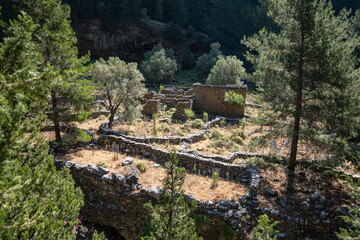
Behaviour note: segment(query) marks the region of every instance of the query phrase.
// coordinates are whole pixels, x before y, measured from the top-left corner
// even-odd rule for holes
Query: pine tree
[[[78,59],[78,51],[75,45],[77,41],[75,34],[70,25],[70,7],[67,5],[62,5],[60,0],[22,0],[19,7],[31,17],[37,26],[34,32],[33,40],[37,46],[38,50],[43,56],[42,68],[46,68],[51,69],[52,73],[47,75],[47,84],[43,87],[48,89],[50,98],[49,104],[51,113],[51,119],[55,125],[56,141],[61,142],[60,127],[61,122],[81,121],[85,120],[90,113],[88,111],[90,107],[89,103],[93,99],[92,92],[91,81],[82,79],[87,74],[88,68],[83,65],[89,61],[89,56]],[[66,104],[59,104],[59,98],[65,101]]]
[[[307,142],[333,153],[342,148],[348,149],[347,144],[343,141],[343,137],[351,136],[359,123],[359,94],[358,90],[359,82],[359,71],[355,69],[356,59],[353,52],[359,44],[359,39],[354,35],[348,18],[349,12],[343,11],[339,16],[335,16],[330,2],[323,0],[287,0],[283,1],[271,0],[269,13],[272,18],[280,27],[280,33],[267,32],[264,28],[258,34],[243,41],[252,53],[247,53],[247,59],[253,63],[255,70],[253,77],[264,91],[265,102],[271,103],[273,111],[280,114],[280,118],[287,119],[292,118],[291,127],[284,133],[292,139],[288,169],[288,189],[291,190],[297,155],[299,142]],[[343,158],[342,154],[337,154],[337,158]],[[355,156],[350,153],[343,157]],[[326,137],[323,133],[329,134]]]
[[[136,63],[130,63],[128,64],[116,57],[110,57],[107,62],[103,58],[96,62],[92,76],[100,86],[100,90],[102,93],[102,97],[106,104],[110,114],[108,126],[112,128],[115,115],[119,112],[120,108],[124,110],[120,114],[120,120],[130,122],[141,116],[141,106],[139,99],[145,94],[146,90],[142,82],[145,80],[138,68]]]
[[[206,82],[206,84],[211,85],[242,85],[241,80],[245,77],[246,73],[246,71],[244,67],[243,66],[243,62],[235,57],[236,56],[228,56],[225,58],[220,56],[214,67],[211,69],[210,73]]]
[[[152,18],[155,20],[161,21],[163,18],[163,9],[162,2],[164,1],[160,0],[155,0],[153,4],[152,13],[151,11],[152,15]]]
[[[219,44],[221,43],[212,43],[210,46],[211,49],[209,53],[207,54],[205,54],[198,58],[197,62],[196,63],[195,69],[199,74],[202,77],[207,77],[209,74],[211,70],[216,64],[219,58],[220,57],[224,57],[224,56],[220,50],[221,45]]]
[[[184,191],[182,187],[184,183],[186,175],[186,169],[177,167],[176,153],[172,151],[170,159],[167,165],[168,169],[167,176],[164,181],[164,185],[159,196],[159,202],[155,207],[150,203],[146,204],[145,206],[151,214],[152,219],[151,222],[151,231],[150,235],[144,239],[167,240],[195,240],[200,239],[195,232],[195,221],[191,218],[189,216],[191,212],[196,206],[195,202],[192,203],[192,209],[184,202]]]
[[[72,231],[76,223],[76,218],[83,203],[81,190],[74,187],[74,182],[67,168],[57,172],[53,164],[52,157],[48,155],[48,145],[38,131],[44,118],[41,108],[45,104],[44,91],[45,80],[53,73],[49,66],[42,67],[42,57],[33,41],[34,33],[38,27],[27,14],[23,13],[17,19],[13,21],[6,28],[4,41],[0,46],[0,98],[0,239],[74,239]]]

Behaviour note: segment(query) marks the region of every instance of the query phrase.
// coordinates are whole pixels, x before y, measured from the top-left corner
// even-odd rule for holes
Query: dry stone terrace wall
[[[98,134],[109,135],[118,136],[123,137],[132,141],[144,143],[150,143],[165,144],[165,143],[177,145],[183,143],[183,142],[194,143],[198,142],[202,140],[203,140],[203,136],[208,132],[206,130],[215,126],[216,125],[220,124],[221,121],[226,119],[224,118],[219,117],[204,124],[201,131],[199,133],[186,136],[187,137],[179,137],[175,136],[163,137],[139,137],[131,136],[124,134],[120,132],[109,129],[107,123],[105,123],[101,124],[99,129]]]
[[[235,92],[239,94],[242,94],[246,102],[247,85],[241,86],[228,85],[226,86],[214,86],[208,85],[194,84],[193,87],[194,102],[194,106],[193,106],[195,110],[203,110],[209,113],[218,114],[222,116],[231,117],[243,117],[245,113],[245,106],[240,106],[231,104],[225,100],[225,93],[230,91],[230,90]]]
[[[261,177],[258,173],[258,170],[256,166],[252,164],[245,166],[235,165],[204,158],[186,153],[178,152],[177,155],[178,163],[180,167],[184,167],[187,171],[189,173],[197,174],[211,177],[214,171],[218,172],[220,178],[227,180],[244,183],[248,183],[250,189],[255,191],[258,189]],[[170,152],[144,143],[139,143],[117,136],[101,136],[98,140],[99,143],[109,149],[113,148],[115,145],[121,152],[130,153],[136,155],[141,155],[147,158],[151,158],[156,162],[163,165],[170,159]]]

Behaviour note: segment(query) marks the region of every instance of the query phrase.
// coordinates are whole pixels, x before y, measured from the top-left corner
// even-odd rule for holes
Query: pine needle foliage
[[[189,216],[196,206],[196,202],[193,202],[191,208],[184,202],[184,191],[182,187],[184,183],[186,175],[186,169],[177,167],[176,153],[172,151],[170,160],[167,164],[168,171],[167,176],[164,181],[163,189],[161,191],[158,204],[154,206],[150,203],[146,203],[145,207],[151,214],[152,219],[150,225],[151,231],[150,235],[142,239],[171,240],[175,239],[180,240],[196,240],[200,239],[195,232],[195,221],[191,218]]]
[[[326,0],[271,0],[269,6],[269,16],[281,27],[278,33],[270,32],[264,29],[252,37],[247,38],[242,41],[250,50],[246,55],[247,59],[254,64],[253,79],[264,92],[264,101],[270,103],[272,111],[277,114],[277,118],[283,120],[291,119],[290,124],[279,132],[292,140],[288,167],[289,175],[288,190],[292,189],[291,179],[295,168],[299,142],[303,142],[332,154],[336,154],[337,158],[357,161],[356,155],[346,146],[345,139],[353,135],[359,124],[359,71],[356,67],[357,59],[354,53],[356,48],[360,44],[359,39],[354,33],[349,17],[349,11],[341,11],[339,15],[335,15],[331,2]],[[342,150],[343,153],[339,154],[338,150]]]
[[[37,52],[37,47],[32,40],[37,24],[23,11],[16,20],[10,22],[10,26],[6,26],[4,42],[0,44],[0,65],[5,67],[0,69],[0,197],[0,239],[73,239],[72,229],[76,224],[76,218],[83,203],[81,190],[74,187],[74,182],[67,169],[56,171],[52,160],[52,156],[48,155],[48,145],[39,132],[40,127],[45,118],[40,108],[46,104],[44,96],[44,81],[49,73],[48,67],[41,66],[41,53]]]

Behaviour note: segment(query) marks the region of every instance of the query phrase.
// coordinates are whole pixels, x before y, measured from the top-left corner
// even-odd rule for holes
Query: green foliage
[[[244,98],[242,94],[239,94],[233,91],[230,91],[225,93],[225,101],[228,101],[229,103],[237,105],[241,107],[242,106],[244,106]]]
[[[19,9],[27,13],[37,25],[32,33],[33,37],[30,41],[34,43],[38,51],[41,55],[41,70],[47,74],[43,76],[47,83],[43,86],[49,96],[48,101],[49,109],[46,110],[52,114],[51,119],[55,125],[56,141],[61,142],[60,128],[59,127],[61,122],[76,121],[83,121],[87,111],[91,108],[90,104],[93,99],[92,92],[94,88],[91,81],[81,79],[88,74],[89,68],[84,65],[89,61],[89,55],[79,58],[77,47],[75,46],[77,41],[76,36],[70,25],[70,7],[67,5],[63,5],[61,0],[50,0],[42,1],[24,0],[20,2]],[[58,99],[60,96],[66,104],[59,104]]]
[[[139,100],[146,92],[143,82],[144,78],[138,69],[136,63],[127,63],[116,57],[111,57],[106,61],[102,58],[96,62],[95,67],[93,70],[92,75],[96,82],[100,85],[101,97],[106,103],[107,107],[110,112],[109,123],[109,128],[111,128],[116,114],[118,114],[120,119],[127,122],[131,122],[138,118],[141,114],[141,104]],[[123,111],[119,111],[121,108]]]
[[[271,162],[267,162],[264,158],[258,157],[252,157],[245,160],[246,164],[255,164],[258,168],[263,169],[272,168],[270,169],[275,169],[275,165]]]
[[[153,46],[152,50],[145,53],[144,56],[144,60],[142,61],[148,61],[155,53],[160,51],[163,50],[165,51],[165,54],[166,58],[170,58],[172,60],[176,61],[175,54],[174,56],[174,51],[170,48],[164,48],[162,44],[160,43],[158,44]]]
[[[350,215],[348,216],[344,216],[342,217],[347,225],[351,226],[350,227],[349,229],[340,228],[340,232],[335,233],[340,240],[353,240],[360,239],[360,209],[357,207],[350,209]],[[359,188],[360,184],[360,181],[357,182],[347,177],[347,186],[348,194],[352,200],[356,203],[358,203],[360,198],[360,192]]]
[[[238,129],[235,129],[231,130],[231,136],[236,137],[238,136],[242,138],[243,139],[247,138],[246,137],[246,136],[243,130]]]
[[[204,112],[203,115],[203,120],[205,123],[209,121],[208,114],[209,113]]]
[[[212,183],[212,187],[215,188],[218,186],[218,177],[219,179],[218,174],[217,172],[214,172],[212,177],[213,181]]]
[[[170,82],[178,68],[177,65],[176,60],[174,60],[166,56],[166,53],[164,49],[162,49],[158,51],[153,53],[153,54],[148,60],[144,60],[140,66],[142,71],[147,79],[152,82],[159,84],[166,82]]]
[[[243,79],[246,75],[246,71],[244,67],[243,66],[243,62],[235,57],[236,56],[227,56],[226,58],[222,57],[220,57],[216,63],[216,65],[212,68],[207,80],[206,84],[211,85],[241,85],[241,79]]]
[[[192,118],[195,118],[195,113],[190,109],[184,109],[184,113],[186,120],[188,120]]]
[[[219,129],[215,128],[211,133],[210,138],[213,140],[219,140],[223,138],[223,136],[220,132]]]
[[[254,228],[254,240],[276,240],[278,236],[274,235],[280,231],[274,229],[275,227],[278,223],[278,221],[273,222],[275,223],[270,223],[270,221],[269,217],[265,214],[266,215],[261,215],[258,220],[258,226]]]
[[[153,135],[156,136],[157,136],[157,114],[153,114]]]
[[[159,91],[160,95],[161,93],[164,88],[163,84],[162,86],[161,84],[159,87]]]
[[[211,49],[210,52],[207,54],[205,54],[198,58],[195,68],[196,71],[203,77],[204,77],[208,76],[211,70],[216,64],[218,60],[219,57],[223,57],[223,55],[221,51],[220,52],[220,47],[221,47],[220,43],[213,43],[210,45]]]
[[[192,121],[191,120],[190,126],[191,124],[191,127],[196,129],[200,129],[204,126],[204,122],[200,119],[196,119]]]
[[[141,173],[145,173],[147,169],[147,165],[146,162],[142,161],[138,161],[136,164],[136,166],[140,171]]]
[[[101,161],[96,165],[102,167],[107,168],[107,163],[105,161]]]
[[[100,234],[96,231],[95,231],[92,237],[92,240],[106,240],[104,233],[102,231]]]
[[[289,169],[292,173],[296,167],[297,149],[297,143],[302,141],[307,142],[309,146],[315,146],[330,154],[341,156],[340,149],[333,144],[326,144],[330,141],[323,142],[318,139],[319,133],[324,132],[330,135],[325,139],[338,138],[348,138],[354,134],[354,129],[358,128],[359,122],[359,73],[356,69],[357,60],[354,54],[356,48],[360,42],[358,36],[354,35],[347,11],[342,11],[339,15],[335,15],[331,3],[325,0],[297,1],[284,0],[286,1],[270,1],[269,13],[272,18],[280,27],[280,31],[276,33],[262,30],[258,34],[242,41],[249,49],[246,59],[254,64],[254,70],[253,79],[264,92],[264,101],[271,104],[271,110],[278,118],[287,119],[292,119],[292,123],[287,126],[281,125],[283,137],[289,137],[293,140],[289,163]]]
[[[76,219],[83,204],[83,196],[80,189],[76,188],[67,168],[57,171],[54,166],[52,156],[48,154],[49,148],[46,142],[40,134],[39,130],[45,120],[42,109],[46,103],[44,96],[49,91],[46,87],[48,77],[53,73],[50,66],[42,67],[42,57],[37,44],[33,40],[34,32],[39,26],[25,13],[21,13],[16,20],[12,21],[5,31],[6,38],[0,45],[0,101],[0,218],[0,239],[74,239],[72,231],[76,223]]]
[[[150,226],[151,234],[143,239],[162,239],[167,240],[178,239],[176,240],[200,239],[195,232],[195,221],[189,217],[190,213],[196,208],[196,202],[193,202],[191,208],[184,202],[184,191],[182,188],[186,175],[186,169],[177,167],[176,153],[172,151],[170,159],[167,165],[168,171],[167,176],[164,180],[163,184],[164,184],[159,196],[159,204],[153,206],[150,202],[145,205],[145,207],[151,214],[151,221]]]

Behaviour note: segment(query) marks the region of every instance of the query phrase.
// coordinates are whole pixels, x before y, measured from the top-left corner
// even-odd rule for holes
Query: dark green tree
[[[163,188],[159,196],[159,202],[155,207],[150,203],[146,204],[145,206],[151,214],[152,219],[151,222],[151,231],[150,236],[144,238],[144,239],[169,240],[175,239],[180,240],[195,240],[200,239],[195,232],[195,221],[191,218],[189,216],[191,212],[196,206],[195,201],[192,204],[191,210],[184,200],[184,191],[182,187],[184,183],[186,175],[186,169],[177,167],[176,153],[172,151],[170,159],[167,165],[168,169],[167,177],[165,178]]]
[[[343,148],[350,151],[343,139],[351,136],[359,124],[359,71],[355,68],[357,61],[353,51],[359,44],[359,38],[354,35],[352,30],[348,12],[342,11],[339,17],[335,15],[330,1],[322,0],[287,0],[283,1],[271,0],[269,13],[272,18],[280,27],[280,33],[269,32],[264,29],[254,36],[242,41],[251,50],[247,54],[247,59],[254,64],[255,71],[253,75],[254,79],[264,91],[265,102],[271,103],[274,113],[279,113],[278,117],[285,120],[292,119],[285,134],[292,139],[288,167],[288,189],[291,190],[296,163],[299,142],[306,142],[332,153],[336,153]],[[347,151],[349,155],[339,154],[335,155],[339,159],[354,156]]]
[[[45,118],[40,108],[46,104],[45,97],[46,90],[44,86],[52,74],[51,66],[42,66],[42,56],[33,40],[37,26],[27,14],[23,13],[17,19],[13,21],[6,28],[4,41],[0,46],[0,111],[0,239],[74,239],[72,231],[76,223],[76,218],[83,203],[81,190],[74,187],[74,182],[67,168],[57,172],[53,164],[53,157],[48,154],[48,145],[39,132],[40,127]]]
[[[210,45],[211,49],[210,52],[207,54],[205,54],[198,58],[195,68],[195,69],[199,74],[202,77],[207,77],[209,74],[211,70],[216,64],[219,58],[220,57],[224,57],[221,51],[220,52],[220,47],[221,47],[220,43],[213,43]]]
[[[351,215],[347,216],[343,216],[343,218],[345,222],[348,226],[350,226],[348,229],[340,228],[340,232],[335,233],[340,240],[356,240],[360,239],[360,208],[356,207],[355,207],[350,210]],[[359,189],[360,183],[359,181],[357,182],[349,178],[348,177],[347,182],[348,194],[354,202],[354,203],[358,204],[360,199],[360,191]]]
[[[61,0],[22,0],[19,7],[28,14],[32,18],[36,25],[34,32],[33,40],[37,47],[38,52],[42,53],[42,61],[41,68],[50,68],[53,73],[43,77],[48,77],[44,88],[48,89],[49,95],[50,117],[55,126],[56,142],[61,142],[60,127],[61,122],[84,121],[89,114],[90,102],[93,98],[92,93],[91,81],[82,79],[88,73],[88,68],[83,65],[89,61],[89,55],[78,59],[78,51],[75,45],[77,41],[75,34],[70,25],[70,6],[61,4]],[[61,98],[62,104],[58,103]]]
[[[160,0],[155,0],[153,4],[152,13],[151,11],[152,17],[155,20],[161,21],[163,18],[163,7],[162,2],[164,1]]]

